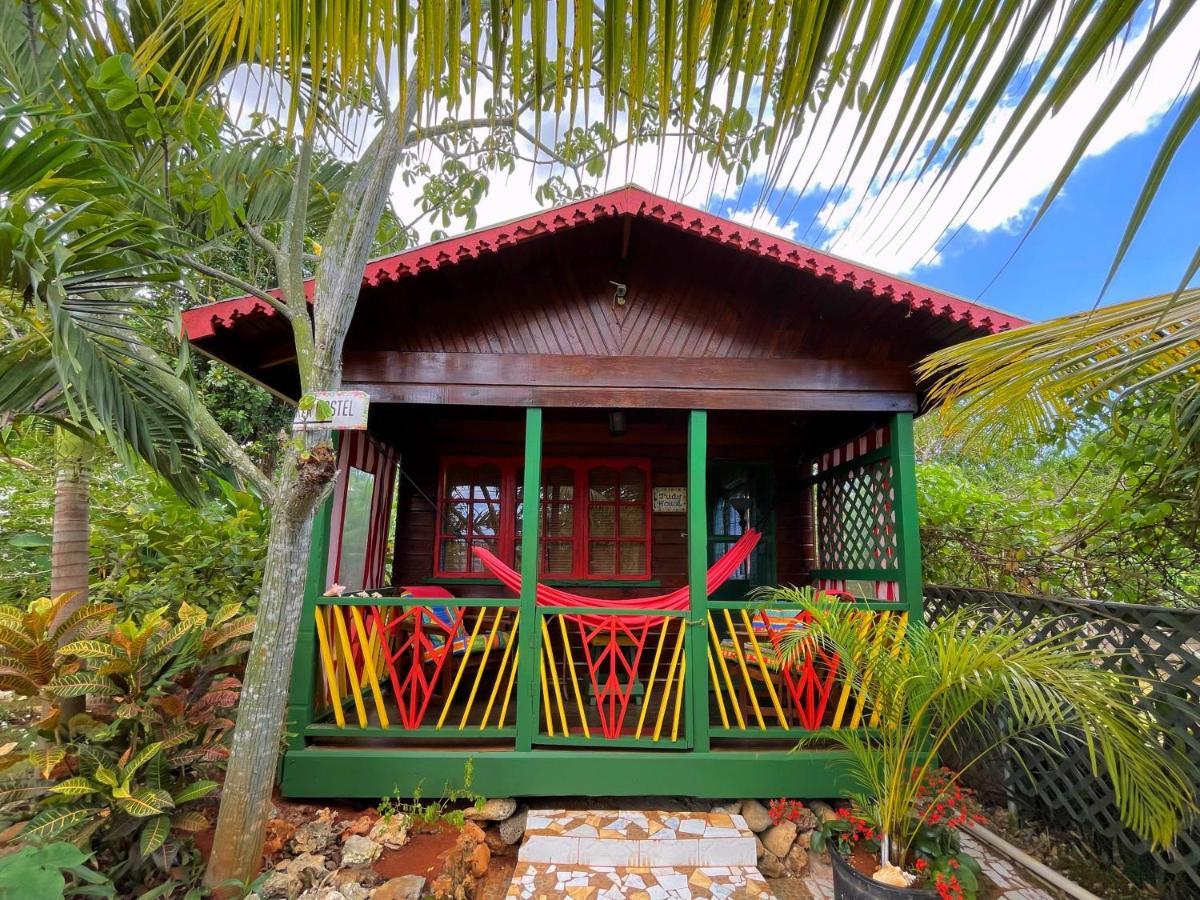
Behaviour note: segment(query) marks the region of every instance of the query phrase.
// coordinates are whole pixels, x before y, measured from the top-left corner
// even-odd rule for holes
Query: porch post
[[[890,425],[890,444],[900,566],[899,592],[901,602],[907,606],[910,622],[923,623],[923,592],[915,468],[915,460],[912,412],[900,412],[893,416]]]
[[[327,585],[327,566],[329,549],[333,499],[329,496],[315,512],[304,596],[302,604],[290,684],[286,728],[289,734],[288,745],[289,750],[302,750],[305,744],[304,729],[312,723],[315,698],[315,631],[314,612],[317,602]]]
[[[521,548],[521,587],[519,611],[517,676],[516,751],[530,751],[538,724],[539,623],[536,606],[536,587],[539,565],[540,494],[542,459],[542,409],[529,407],[526,412],[525,440],[523,470],[523,510]]]
[[[689,416],[687,474],[687,523],[689,614],[686,623],[686,673],[692,730],[692,746],[697,751],[706,752],[710,749],[708,713],[708,605],[707,601],[708,535],[706,489],[707,481],[707,410],[692,410]]]

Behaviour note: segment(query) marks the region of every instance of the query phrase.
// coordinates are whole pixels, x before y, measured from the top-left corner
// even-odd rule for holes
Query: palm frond
[[[1179,376],[1194,376],[1200,363],[1200,290],[1195,289],[1100,308],[1095,311],[1062,317],[964,343],[934,353],[922,362],[918,374],[928,382],[930,400],[943,406],[945,428],[976,444],[1006,442],[1015,438],[1044,435],[1089,410]]]

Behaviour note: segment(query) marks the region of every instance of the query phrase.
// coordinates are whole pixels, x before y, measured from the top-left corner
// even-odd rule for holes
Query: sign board
[[[365,430],[367,426],[369,395],[364,391],[335,391],[333,392],[314,392],[310,395],[317,401],[310,411],[297,410],[293,425],[294,430],[325,428],[337,431],[354,430]],[[330,414],[327,418],[318,419],[320,413]]]
[[[652,508],[654,513],[685,513],[687,509],[687,487],[654,487],[652,494]]]

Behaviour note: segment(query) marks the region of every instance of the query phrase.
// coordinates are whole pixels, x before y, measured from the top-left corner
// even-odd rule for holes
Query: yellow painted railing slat
[[[564,706],[562,692],[559,681],[556,662],[551,642],[550,635],[545,616],[541,616],[541,632],[544,645],[554,691],[554,695],[562,726],[563,735],[569,737],[570,733]]]
[[[470,714],[491,652],[496,640],[502,618],[506,609],[498,606],[492,626],[485,644],[481,660],[477,668],[477,673],[473,683],[458,727],[460,731],[464,729]],[[482,619],[486,616],[486,612],[480,614]]]
[[[355,666],[347,629],[341,606],[331,607],[347,676],[351,689],[360,726],[365,728],[368,723],[366,711]],[[365,654],[366,648],[362,648]]]
[[[580,722],[585,738],[590,738],[590,732],[586,714],[586,709],[583,699],[575,666],[564,615],[557,616],[563,643],[565,661],[570,674],[579,715]]]
[[[509,660],[518,641],[518,632],[520,625],[520,610],[517,610],[514,616],[512,630],[507,641],[502,655],[499,669],[496,675],[479,729],[483,730],[486,726],[503,682]]]
[[[329,642],[324,616],[324,609],[317,607],[314,612],[318,643],[328,690],[331,695],[331,703],[336,723],[340,729],[345,727],[345,719],[340,696],[337,685],[337,675],[333,656]]]
[[[644,722],[649,709],[661,657],[670,622],[670,617],[664,617],[652,664],[650,676],[644,696],[635,734],[635,738],[641,738]]]
[[[364,668],[380,722],[382,727],[389,727],[389,720],[384,704],[381,690],[376,671],[376,653],[373,645],[374,637],[368,639],[359,607],[349,607],[353,625],[360,644],[363,648]]]
[[[745,721],[740,708],[733,683],[726,660],[720,649],[720,641],[711,612],[707,615],[711,642],[710,654],[714,656],[722,673],[734,715],[740,729],[745,729]]]
[[[681,621],[677,637],[668,671],[654,731],[651,740],[658,741],[660,736],[671,694],[671,690],[675,683],[674,679],[682,648],[685,631]]]
[[[743,609],[740,614],[755,654],[760,672],[765,683],[778,721],[785,731],[790,730],[788,723],[774,686],[774,677],[767,667],[758,639],[747,611]]]
[[[484,619],[485,608],[480,608],[473,628],[461,658],[436,727],[440,729],[443,725],[451,707],[474,647],[475,642]],[[446,637],[447,645],[444,652],[452,653],[452,643],[455,635],[451,634]],[[424,615],[423,610],[417,614]]]
[[[728,730],[730,726],[723,697],[723,693],[713,660],[713,655],[710,647],[706,655],[712,687],[716,698],[720,717],[724,728]]]
[[[741,646],[741,641],[737,634],[732,618],[728,609],[721,610],[727,625],[740,671],[745,683],[759,729],[765,730],[766,726],[756,695],[752,679],[747,668]]]

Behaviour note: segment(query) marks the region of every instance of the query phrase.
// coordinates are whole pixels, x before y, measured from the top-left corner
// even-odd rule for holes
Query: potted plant
[[[962,609],[926,626],[904,627],[901,617],[867,620],[876,613],[854,611],[807,588],[779,587],[759,592],[760,602],[802,606],[807,624],[784,635],[780,648],[784,658],[802,659],[816,649],[836,653],[841,673],[877,726],[820,732],[819,738],[846,750],[845,792],[852,802],[837,818],[823,823],[817,842],[831,850],[837,899],[934,897],[971,899],[976,895],[978,867],[957,845],[958,827],[978,814],[961,785],[961,776],[996,748],[1030,742],[1087,745],[1094,772],[1111,780],[1119,812],[1127,826],[1156,847],[1169,844],[1194,810],[1185,760],[1164,750],[1163,729],[1132,703],[1146,688],[1137,680],[1096,667],[1069,628],[1053,639],[1039,639],[1035,626],[996,620],[978,610]],[[939,754],[954,749],[966,757],[958,773],[939,768]],[[969,736],[970,752],[960,742]]]

